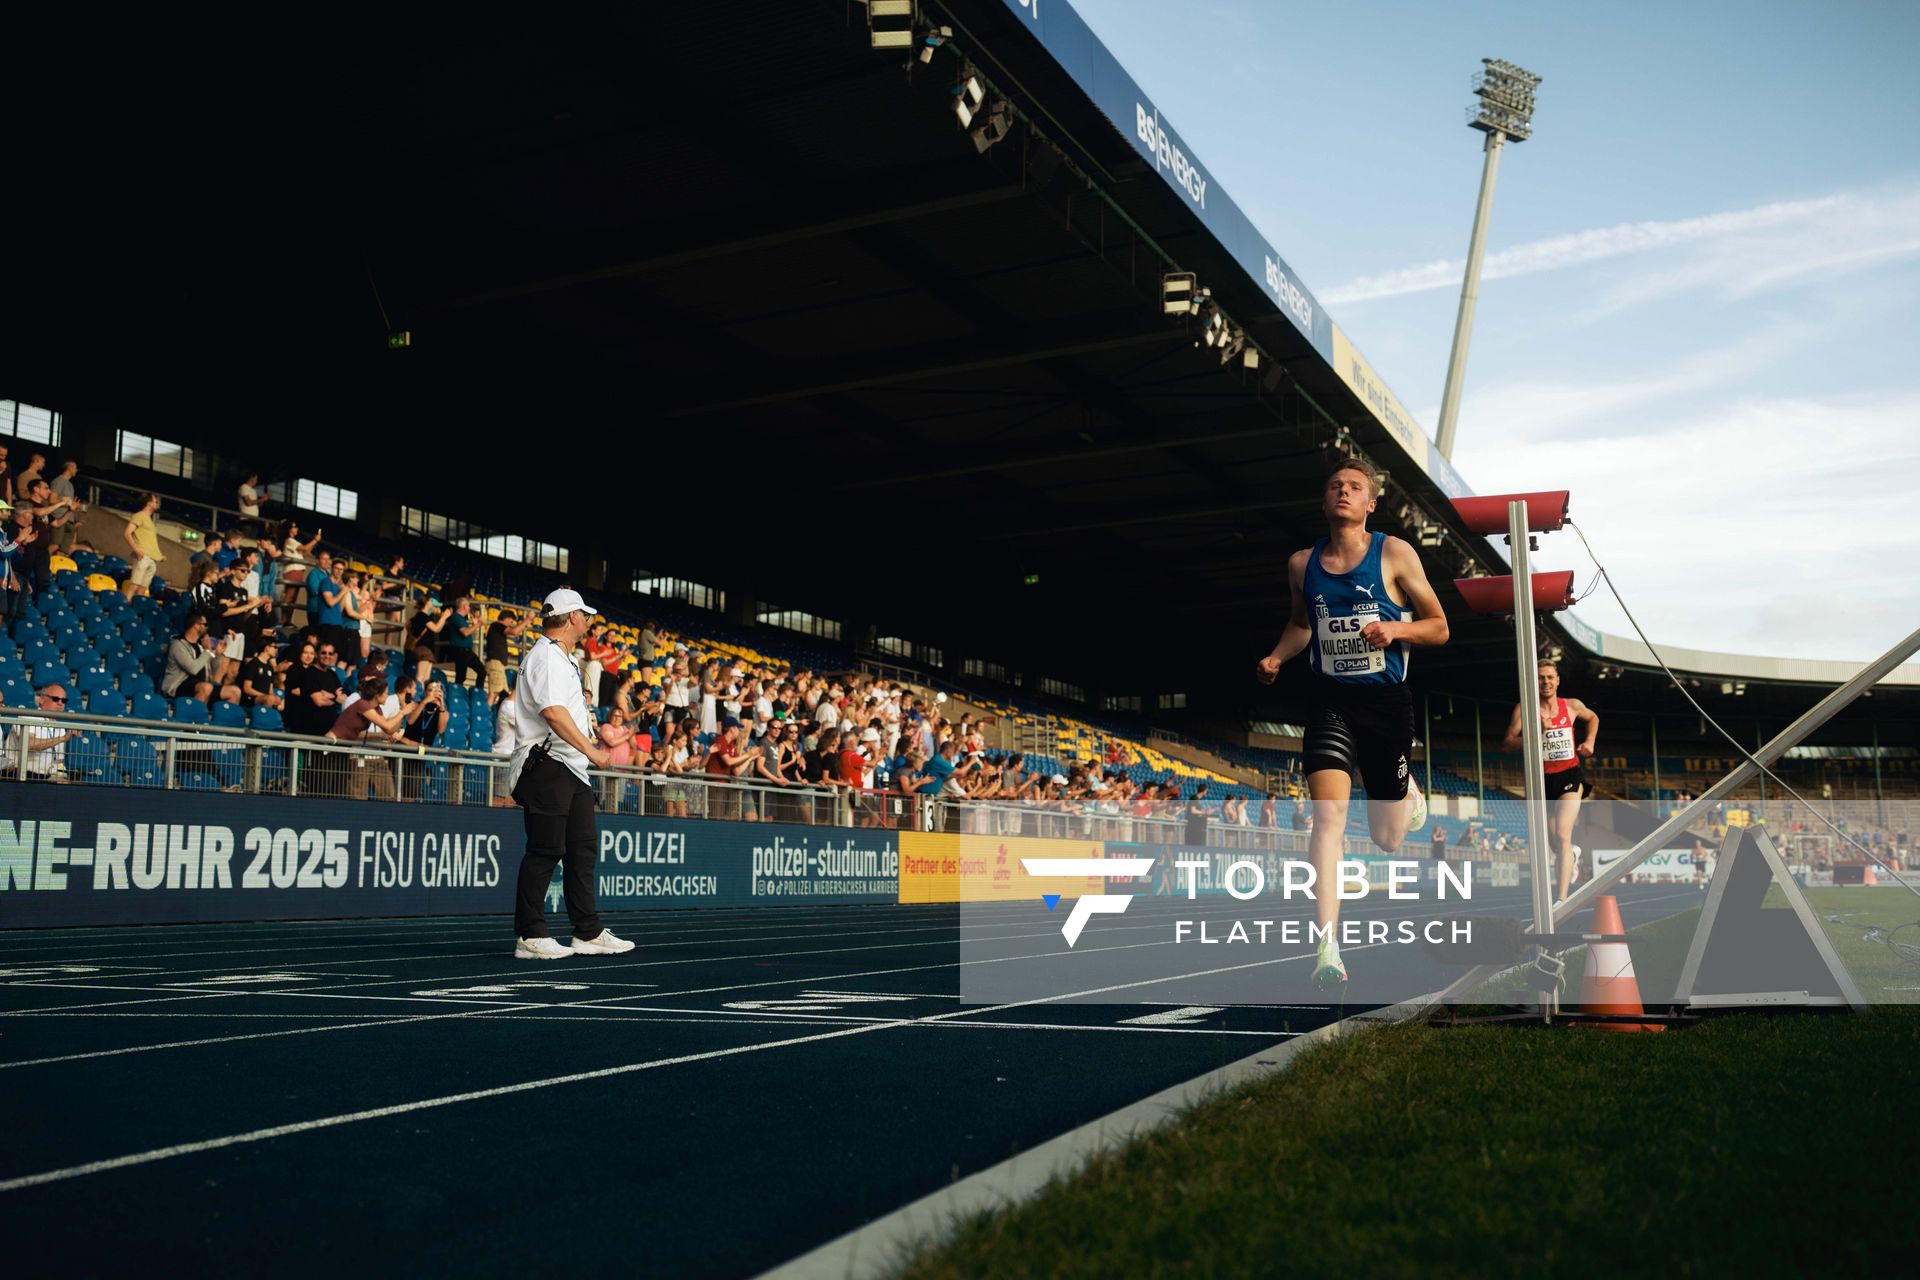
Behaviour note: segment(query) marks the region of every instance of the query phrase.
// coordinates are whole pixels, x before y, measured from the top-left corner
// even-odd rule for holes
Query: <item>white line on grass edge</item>
[[[1405,1021],[1430,1008],[1438,992],[1333,1022],[1135,1102],[928,1195],[768,1271],[758,1280],[875,1280],[896,1273],[916,1246],[943,1242],[966,1218],[984,1211],[1012,1207],[1043,1190],[1055,1178],[1072,1176],[1096,1156],[1165,1125],[1193,1106],[1225,1090],[1285,1069],[1307,1047],[1339,1039],[1365,1024]]]

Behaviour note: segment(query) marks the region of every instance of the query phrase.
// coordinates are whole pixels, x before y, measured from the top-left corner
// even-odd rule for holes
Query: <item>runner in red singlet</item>
[[[1550,844],[1556,858],[1556,902],[1567,898],[1576,873],[1572,834],[1586,781],[1580,762],[1593,754],[1599,723],[1598,715],[1579,700],[1558,697],[1560,678],[1556,663],[1544,660],[1538,664],[1539,713],[1543,724],[1544,768]],[[1506,751],[1522,751],[1522,717],[1525,705],[1515,707],[1503,746]]]

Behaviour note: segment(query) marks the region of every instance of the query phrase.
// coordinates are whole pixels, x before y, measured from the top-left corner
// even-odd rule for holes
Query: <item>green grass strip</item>
[[[1290,1069],[1197,1106],[1185,1118],[1107,1154],[1018,1207],[969,1219],[947,1242],[914,1258],[901,1273],[912,1278],[1353,1275],[1831,1274],[1910,1268],[1915,1228],[1900,1204],[1920,1147],[1920,1011],[1903,1007],[1861,1015],[1724,1016],[1684,1031],[1618,1035],[1586,1029],[1388,1027],[1361,1032],[1302,1053]]]

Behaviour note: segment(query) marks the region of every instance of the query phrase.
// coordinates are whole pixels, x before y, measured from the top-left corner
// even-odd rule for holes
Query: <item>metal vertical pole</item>
[[[1764,772],[1758,773],[1760,817],[1764,820],[1767,801],[1766,776]],[[1756,719],[1756,747],[1764,747],[1766,741],[1763,728],[1760,722]]]
[[[1881,754],[1876,720],[1871,722],[1874,778],[1874,790],[1876,805],[1876,826],[1884,829],[1887,824],[1882,787]]]
[[[1515,614],[1516,664],[1524,752],[1523,797],[1527,819],[1528,849],[1532,870],[1532,897],[1535,933],[1544,934],[1553,930],[1553,893],[1552,854],[1547,845],[1547,824],[1544,781],[1544,748],[1537,682],[1536,626],[1531,586],[1529,536],[1526,503],[1518,499],[1508,504]]]
[[[1444,390],[1436,437],[1436,445],[1441,455],[1450,458],[1455,436],[1458,410],[1484,252],[1484,245],[1501,151],[1506,140],[1505,134],[1491,129],[1486,135],[1483,171]]]
[[[1657,729],[1657,715],[1650,717],[1650,739],[1652,751],[1653,799],[1653,813],[1658,816],[1665,812],[1662,807],[1662,786]]]
[[[1424,789],[1432,805],[1433,787],[1432,777],[1434,748],[1431,727],[1432,722],[1430,693],[1425,693],[1423,697],[1425,767],[1425,784]]]
[[[1477,815],[1484,818],[1485,810],[1485,792],[1481,713],[1481,705],[1477,697],[1474,701],[1475,743],[1475,775],[1476,779]]]

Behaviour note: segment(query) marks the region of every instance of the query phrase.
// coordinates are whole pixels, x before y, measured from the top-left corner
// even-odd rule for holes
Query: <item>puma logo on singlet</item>
[[[1364,584],[1354,583],[1354,589],[1365,593],[1369,599],[1372,599],[1372,587]]]

